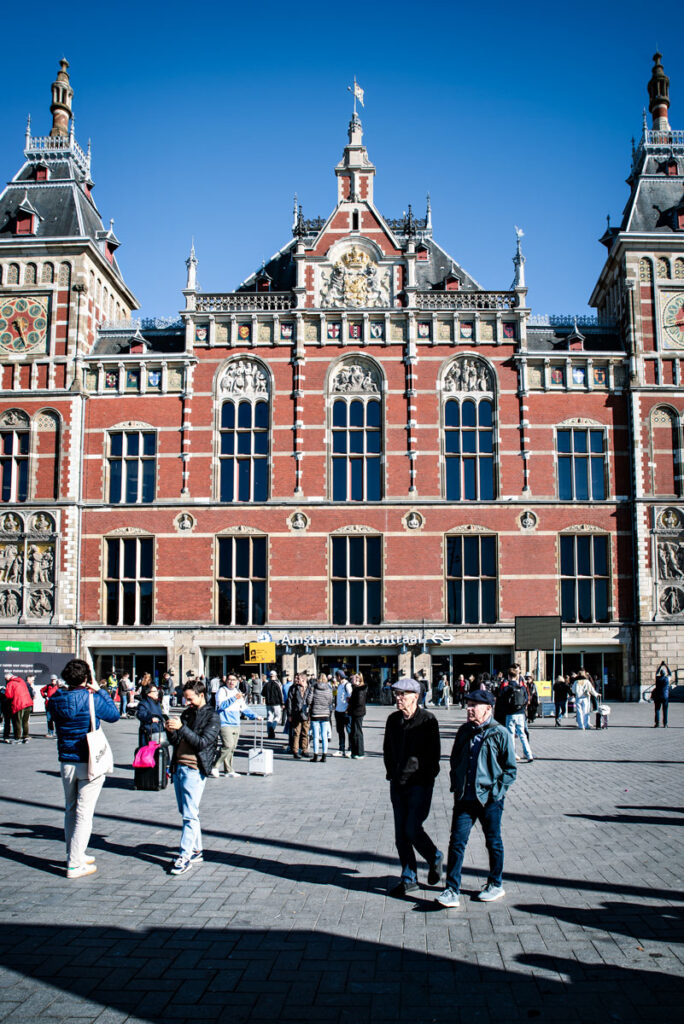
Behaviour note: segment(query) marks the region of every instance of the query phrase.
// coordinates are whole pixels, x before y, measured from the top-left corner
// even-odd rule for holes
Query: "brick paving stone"
[[[74,883],[63,876],[62,794],[53,745],[40,739],[40,718],[30,747],[0,747],[0,1015],[1,1024],[160,1024],[164,1021],[313,1020],[321,1024],[411,1021],[416,1024],[485,1024],[540,1019],[578,1024],[679,1022],[684,998],[684,854],[679,836],[684,814],[675,795],[681,793],[683,706],[672,706],[670,730],[651,730],[649,706],[614,705],[609,731],[584,733],[543,720],[531,729],[535,763],[521,766],[504,814],[506,899],[488,906],[473,899],[486,878],[487,858],[481,831],[474,830],[465,858],[462,907],[444,912],[433,901],[437,891],[422,887],[415,899],[395,900],[385,895],[397,877],[391,814],[380,754],[386,709],[370,708],[365,729],[369,756],[362,763],[333,758],[324,768],[288,759],[278,738],[274,777],[208,781],[201,806],[206,863],[177,879],[165,873],[178,843],[179,821],[171,788],[157,794],[133,792],[130,762],[138,731],[133,721],[107,727],[118,767],[100,797],[91,847],[99,873]],[[464,712],[438,710],[445,755],[426,829],[445,850],[450,809],[446,756]],[[244,771],[246,741],[241,741],[237,770]]]

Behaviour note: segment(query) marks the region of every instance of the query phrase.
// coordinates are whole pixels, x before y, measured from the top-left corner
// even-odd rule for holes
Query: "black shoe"
[[[401,898],[413,892],[417,891],[419,887],[417,882],[407,882],[401,881],[389,891],[388,896],[395,898]]]
[[[322,754],[320,759],[321,763],[325,763],[326,761],[326,753]]]
[[[318,756],[319,755],[315,754],[311,757],[311,761],[315,763],[316,762],[318,762]]]
[[[300,759],[300,754],[297,752],[293,752],[293,755],[292,755],[294,759]]]
[[[438,884],[441,878],[444,856],[441,851],[437,851],[434,862],[430,867],[427,878],[428,885],[433,886]]]

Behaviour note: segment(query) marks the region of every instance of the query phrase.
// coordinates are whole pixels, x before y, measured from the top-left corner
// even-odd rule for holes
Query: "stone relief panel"
[[[356,244],[347,249],[330,267],[321,268],[318,304],[320,308],[369,308],[388,307],[391,303],[391,269],[387,267],[379,267],[376,261],[364,248]]]
[[[472,392],[493,394],[494,388],[494,375],[490,367],[482,360],[476,357],[463,356],[457,359],[450,365],[443,382],[443,392],[448,393],[468,393]]]
[[[380,393],[380,373],[372,363],[358,362],[345,362],[336,369],[331,380],[331,393]]]
[[[656,616],[669,619],[684,616],[684,509],[670,506],[660,510],[654,510],[653,520],[654,526],[654,565],[655,585],[654,608]]]
[[[52,618],[55,610],[56,558],[56,518],[49,513],[41,511],[24,516],[9,512],[0,518],[0,620],[41,619]]]
[[[219,392],[224,395],[256,395],[267,396],[269,392],[269,378],[261,365],[256,360],[244,359],[232,360],[225,368],[219,380]]]

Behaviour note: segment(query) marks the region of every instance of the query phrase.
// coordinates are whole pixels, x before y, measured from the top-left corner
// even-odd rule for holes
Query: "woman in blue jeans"
[[[165,724],[169,743],[174,747],[171,769],[178,808],[183,820],[179,854],[170,869],[171,874],[182,875],[204,859],[199,814],[199,807],[207,777],[211,772],[218,753],[218,742],[220,731],[220,719],[215,709],[206,702],[206,687],[205,682],[192,678],[187,680],[183,688],[183,695],[187,705],[180,718],[169,718]]]
[[[308,706],[311,725],[314,752],[311,760],[315,762],[319,760],[319,753],[321,764],[326,761],[328,746],[328,731],[330,727],[330,719],[334,702],[332,688],[325,673],[321,673],[314,685],[308,688],[306,696],[306,702]]]

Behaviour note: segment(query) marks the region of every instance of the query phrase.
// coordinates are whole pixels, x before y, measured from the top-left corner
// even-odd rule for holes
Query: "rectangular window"
[[[455,624],[490,623],[497,621],[497,567],[496,538],[492,536],[459,536],[446,537],[446,576],[448,621]]]
[[[151,503],[155,500],[156,482],[156,434],[151,431],[114,431],[109,434],[108,468],[109,472],[109,503]]]
[[[557,430],[558,482],[558,495],[561,500],[573,501],[578,500],[602,500],[606,498],[605,470],[605,446],[604,431],[600,429],[574,428]]]
[[[450,399],[445,403],[444,418],[445,482],[446,499],[450,501],[471,500],[493,500],[494,493],[493,402],[484,398],[478,402],[468,399],[462,402],[456,399]]]
[[[332,622],[336,625],[378,625],[382,618],[382,540],[380,536],[359,537],[353,536],[332,537],[331,561],[332,565],[331,585],[332,597]]]
[[[218,623],[226,625],[263,625],[266,621],[267,537],[220,537],[218,541],[217,607]]]
[[[246,399],[237,403],[227,400],[222,407],[219,440],[220,483],[219,488],[221,502],[265,502],[268,498],[269,416],[269,403],[262,400],[254,402]]]
[[[106,563],[105,586],[106,619],[107,625],[150,625],[153,619],[154,538],[113,538],[106,540]]]
[[[381,402],[377,399],[365,399],[356,398],[351,401],[336,398],[332,412],[332,496],[334,501],[379,501],[382,495],[381,466]]]
[[[605,536],[561,535],[560,540],[561,603],[561,615],[564,622],[609,622],[609,538]]]
[[[7,430],[0,432],[0,493],[2,502],[26,502],[28,497],[29,430]]]

